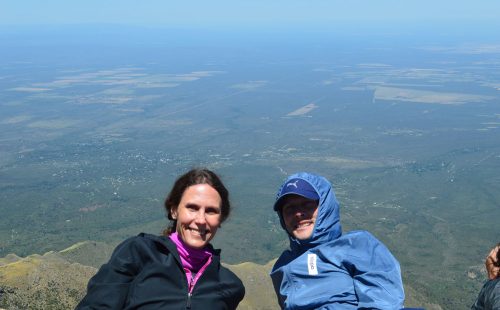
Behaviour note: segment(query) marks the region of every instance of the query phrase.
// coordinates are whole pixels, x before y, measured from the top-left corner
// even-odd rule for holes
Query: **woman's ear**
[[[171,212],[171,216],[173,220],[177,220],[177,207],[173,208],[172,207],[170,214]]]

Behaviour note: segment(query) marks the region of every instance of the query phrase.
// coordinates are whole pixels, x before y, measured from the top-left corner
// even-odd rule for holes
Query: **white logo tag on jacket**
[[[317,255],[315,254],[308,254],[308,262],[307,260],[308,271],[309,275],[318,275],[317,265],[316,260],[317,262]]]

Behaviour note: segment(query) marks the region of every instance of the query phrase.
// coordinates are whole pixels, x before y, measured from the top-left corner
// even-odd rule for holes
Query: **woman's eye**
[[[196,205],[193,205],[190,204],[186,205],[186,207],[188,210],[195,211],[198,209]]]
[[[206,211],[207,214],[218,214],[220,213],[218,209],[212,208],[208,208]]]

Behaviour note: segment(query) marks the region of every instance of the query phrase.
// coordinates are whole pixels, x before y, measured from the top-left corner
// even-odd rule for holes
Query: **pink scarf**
[[[182,264],[183,268],[186,274],[187,279],[189,288],[189,292],[191,293],[197,280],[201,277],[206,268],[210,263],[212,258],[212,254],[209,250],[205,248],[201,249],[195,249],[188,246],[180,239],[177,232],[172,233],[168,236],[174,243],[176,245]]]

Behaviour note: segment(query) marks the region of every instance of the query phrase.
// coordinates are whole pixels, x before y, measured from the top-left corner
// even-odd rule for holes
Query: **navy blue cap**
[[[284,196],[291,194],[299,195],[306,198],[313,200],[319,200],[320,198],[318,194],[314,188],[307,181],[298,178],[294,178],[289,180],[283,185],[278,193],[274,207],[275,212],[279,207],[281,203]]]

